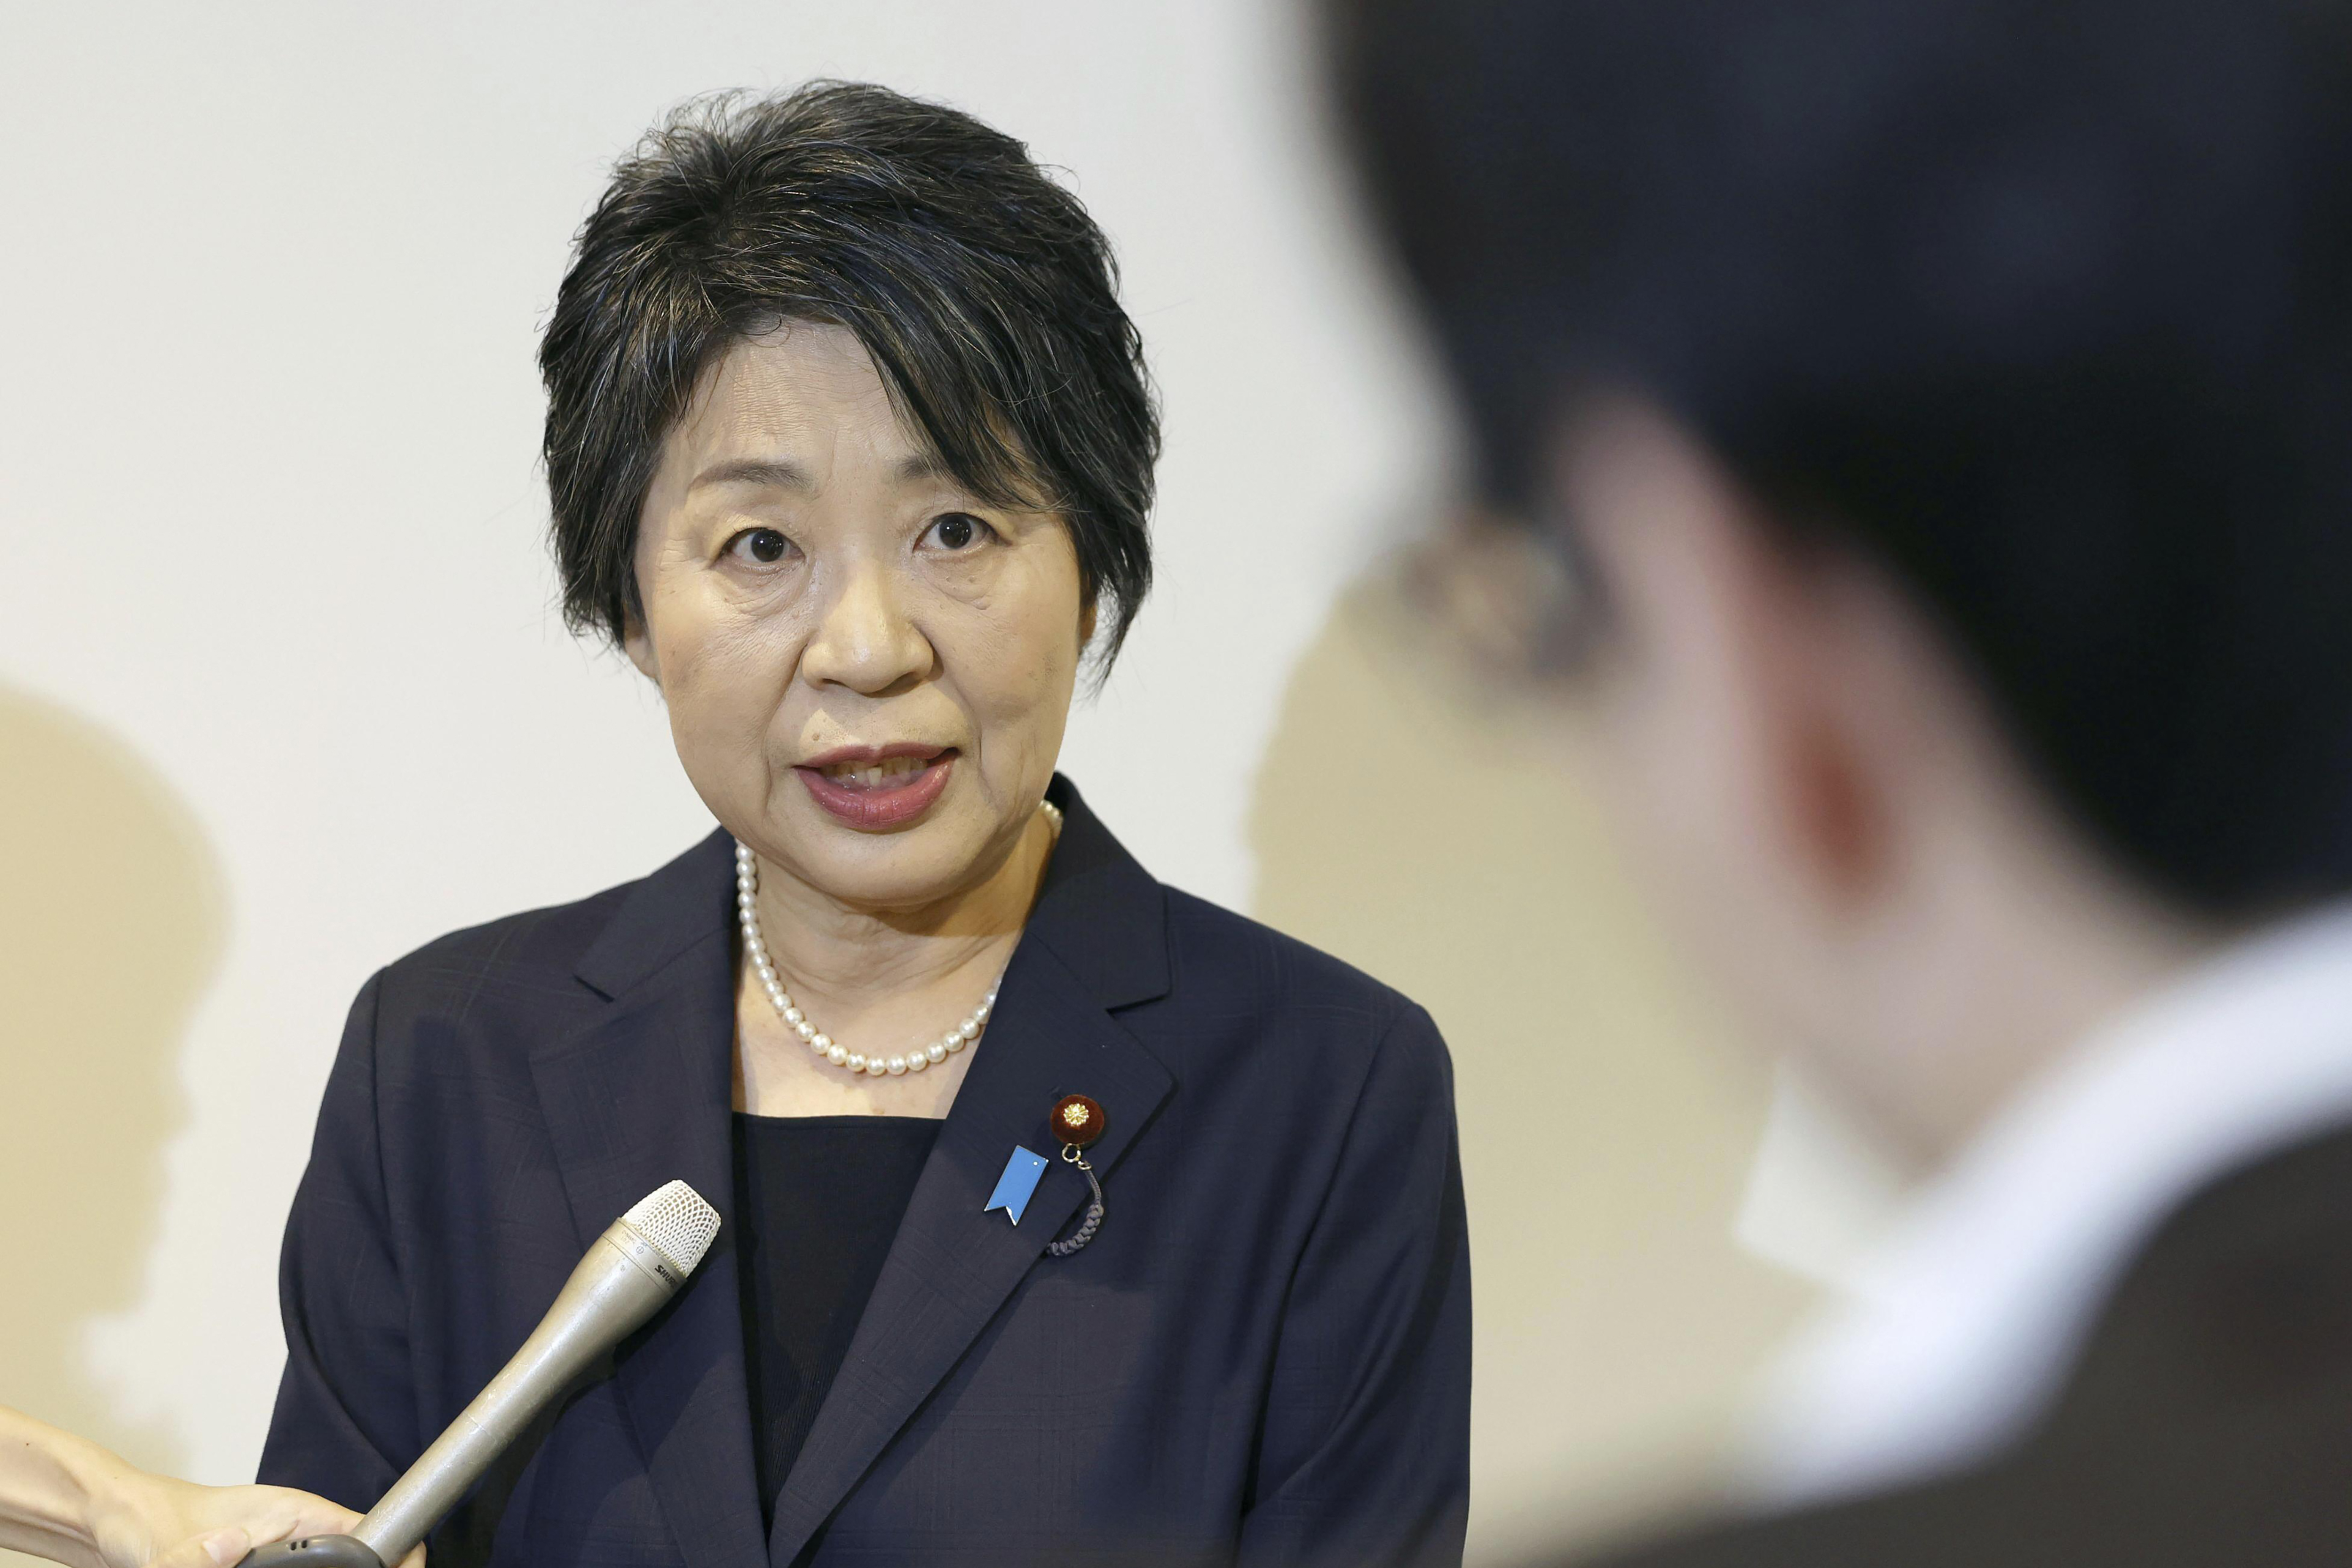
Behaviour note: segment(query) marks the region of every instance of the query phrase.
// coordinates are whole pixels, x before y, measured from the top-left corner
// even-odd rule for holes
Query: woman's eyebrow
[[[902,485],[926,481],[943,480],[958,482],[946,462],[935,453],[919,452],[901,460],[893,470],[894,480]]]

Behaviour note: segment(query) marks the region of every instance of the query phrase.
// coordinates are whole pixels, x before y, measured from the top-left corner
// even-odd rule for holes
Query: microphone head
[[[690,1275],[706,1255],[721,1224],[717,1211],[685,1181],[673,1181],[642,1199],[623,1218],[675,1267],[680,1276]]]

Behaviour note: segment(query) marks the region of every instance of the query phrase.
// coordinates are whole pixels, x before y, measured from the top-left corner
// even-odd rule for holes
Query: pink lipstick
[[[913,742],[902,742],[881,746],[845,746],[827,752],[794,767],[816,804],[846,826],[865,831],[883,831],[910,823],[929,810],[945,788],[957,755],[954,749]]]

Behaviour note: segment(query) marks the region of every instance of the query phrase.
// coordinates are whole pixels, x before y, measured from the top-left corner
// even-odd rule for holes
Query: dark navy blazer
[[[430,1542],[435,1568],[477,1563],[751,1568],[793,1563],[1456,1563],[1466,1501],[1471,1297],[1448,1055],[1421,1008],[1324,954],[1154,881],[1057,778],[1066,825],[987,1031],[922,1174],[849,1352],[764,1530],[754,1473],[732,1222],[730,1099],[735,960],[730,840],[719,833],[641,882],[445,938],[381,972],[356,1000],[284,1245],[281,1300],[289,1354],[259,1476],[366,1507],[472,1397],[531,1330],[590,1240],[640,1197],[674,1177],[689,1181],[726,1218],[712,1253],[674,1301],[505,1461]],[[982,1208],[1016,1143],[1050,1155],[1047,1109],[1073,1091],[1101,1102],[1108,1129],[1090,1156],[1106,1186],[1108,1218],[1089,1247],[1064,1260],[1042,1252],[1084,1209],[1084,1176],[1055,1158],[1018,1226]]]

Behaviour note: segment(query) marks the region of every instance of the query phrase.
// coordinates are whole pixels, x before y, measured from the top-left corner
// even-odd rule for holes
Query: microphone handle
[[[236,1568],[387,1568],[371,1548],[346,1534],[302,1538],[257,1548],[241,1560]]]
[[[541,1321],[511,1359],[352,1531],[385,1564],[397,1563],[452,1509],[509,1445],[602,1355],[645,1321],[670,1297],[683,1279],[665,1256],[625,1220],[617,1220],[590,1247]]]

